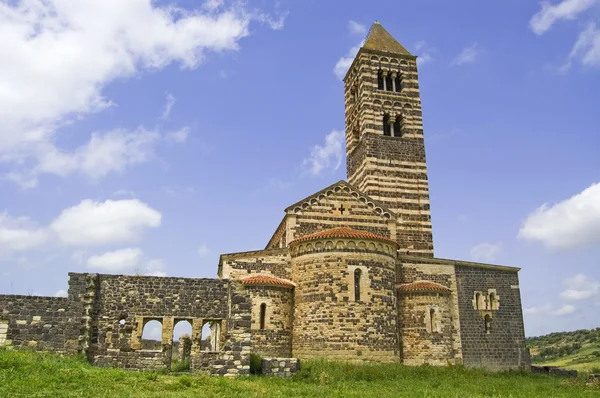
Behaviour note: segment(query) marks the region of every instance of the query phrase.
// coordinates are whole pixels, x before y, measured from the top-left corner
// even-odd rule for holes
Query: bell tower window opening
[[[361,280],[362,272],[359,268],[354,271],[354,301],[360,301],[361,294],[360,289],[360,284]]]
[[[391,74],[387,73],[385,77],[385,87],[386,91],[393,91],[393,80]]]
[[[377,79],[378,89],[380,90],[384,90],[384,82],[383,71],[381,70],[379,70],[377,75]]]
[[[403,120],[402,116],[397,116],[394,122],[393,127],[393,133],[394,137],[402,137],[402,128]]]
[[[385,114],[383,118],[383,132],[384,136],[391,136],[391,132],[390,117],[388,114]]]
[[[266,303],[262,303],[260,307],[260,329],[263,330],[265,329],[266,313],[266,307],[267,307]]]
[[[475,306],[477,310],[481,309],[480,306],[481,295],[480,293],[476,293],[475,298]]]
[[[399,72],[395,78],[395,91],[397,92],[401,92],[402,90],[402,76]]]

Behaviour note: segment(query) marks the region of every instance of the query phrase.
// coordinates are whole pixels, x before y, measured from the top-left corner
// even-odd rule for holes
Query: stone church
[[[173,351],[173,327],[185,320],[192,326],[190,354],[191,370],[227,375],[248,374],[250,352],[288,364],[283,358],[346,360],[442,365],[457,364],[494,369],[529,368],[530,360],[525,341],[518,268],[437,258],[434,253],[422,116],[416,59],[376,21],[344,78],[347,170],[348,181],[339,181],[287,207],[283,218],[263,250],[220,255],[217,279],[205,279],[70,273],[68,298],[0,295],[0,345],[85,354],[94,365],[141,369],[170,368]],[[149,321],[160,321],[163,335],[157,347],[144,348],[141,334]],[[211,343],[206,351],[202,346],[202,328],[207,323],[211,325]]]

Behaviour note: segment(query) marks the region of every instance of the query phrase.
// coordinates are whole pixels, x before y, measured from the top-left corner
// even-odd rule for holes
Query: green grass
[[[561,378],[529,373],[490,373],[480,370],[469,370],[462,367],[406,367],[399,365],[372,365],[313,361],[303,363],[301,371],[289,380],[259,376],[230,379],[220,377],[198,376],[193,374],[178,376],[156,373],[94,368],[81,357],[61,357],[53,354],[6,350],[0,350],[0,397],[217,397],[362,397],[535,397],[600,397],[600,387],[587,387],[583,377],[575,379]]]

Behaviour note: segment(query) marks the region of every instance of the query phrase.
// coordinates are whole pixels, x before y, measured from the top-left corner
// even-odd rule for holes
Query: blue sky
[[[346,1],[288,1],[208,2],[36,1],[0,1],[0,181],[0,293],[64,295],[69,272],[145,273],[170,276],[215,277],[219,254],[263,248],[280,221],[286,206],[345,177],[343,85],[339,77],[375,19],[418,58],[436,257],[480,261],[521,267],[520,278],[527,335],[600,326],[600,145],[598,119],[600,80],[600,0],[516,1]]]

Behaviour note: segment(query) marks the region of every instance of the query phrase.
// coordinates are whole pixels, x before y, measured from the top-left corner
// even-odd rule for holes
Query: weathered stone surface
[[[296,358],[289,358],[263,358],[261,363],[262,369],[262,374],[266,376],[274,376],[283,378],[290,377],[300,370],[300,360]]]

